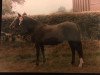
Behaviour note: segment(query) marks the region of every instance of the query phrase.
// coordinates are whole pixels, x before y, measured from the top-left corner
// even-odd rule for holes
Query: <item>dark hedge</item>
[[[33,16],[35,15],[32,16],[32,15],[28,17],[31,17],[36,20],[43,23],[51,25],[57,24],[65,21],[69,21],[77,23],[77,24],[79,27],[82,34],[82,39],[100,39],[100,12],[86,12],[82,13],[71,13],[57,14],[43,15],[37,15]],[[7,17],[2,17],[2,29],[1,27],[2,31],[7,32],[11,32],[11,29],[10,31],[9,26],[14,19],[16,17],[13,16],[9,17],[5,16]]]

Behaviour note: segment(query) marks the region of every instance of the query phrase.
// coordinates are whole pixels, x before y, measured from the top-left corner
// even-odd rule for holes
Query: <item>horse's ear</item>
[[[18,17],[21,17],[21,14],[18,13]]]

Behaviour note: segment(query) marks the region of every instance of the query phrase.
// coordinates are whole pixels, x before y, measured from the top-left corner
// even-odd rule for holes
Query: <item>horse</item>
[[[18,14],[18,16],[15,22],[16,22],[16,25],[19,26],[20,30],[21,33],[22,31],[22,33],[27,35],[27,34],[31,35],[31,41],[35,44],[36,52],[36,64],[38,67],[39,63],[39,59],[40,53],[41,51],[43,58],[43,63],[47,62],[46,61],[45,54],[44,46],[47,45],[57,45],[64,42],[65,41],[67,41],[71,49],[72,54],[72,58],[71,63],[72,65],[75,64],[75,52],[76,50],[79,56],[79,65],[77,66],[82,67],[84,62],[83,59],[83,52],[81,38],[81,34],[78,27],[76,23],[72,22],[67,22],[69,21],[64,22],[54,25],[50,25],[41,23],[27,16],[25,16]]]

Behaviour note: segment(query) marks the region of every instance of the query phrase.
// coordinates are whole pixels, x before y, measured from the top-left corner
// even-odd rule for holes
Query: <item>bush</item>
[[[57,14],[43,15],[29,16],[36,20],[43,23],[51,25],[57,24],[65,21],[69,21],[77,23],[78,27],[79,27],[82,34],[82,39],[100,39],[100,35],[99,37],[100,33],[100,19],[99,21],[100,17],[100,13],[98,12],[87,12],[83,13],[71,13]],[[6,32],[10,31],[9,28],[8,28],[12,21],[14,20],[15,16],[11,16],[13,17],[3,17],[2,20],[2,31],[6,31]]]

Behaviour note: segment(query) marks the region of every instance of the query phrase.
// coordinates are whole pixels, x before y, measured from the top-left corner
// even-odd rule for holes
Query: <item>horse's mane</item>
[[[36,20],[30,17],[26,16],[24,18],[26,22],[31,22],[35,24],[39,24],[40,23]]]

